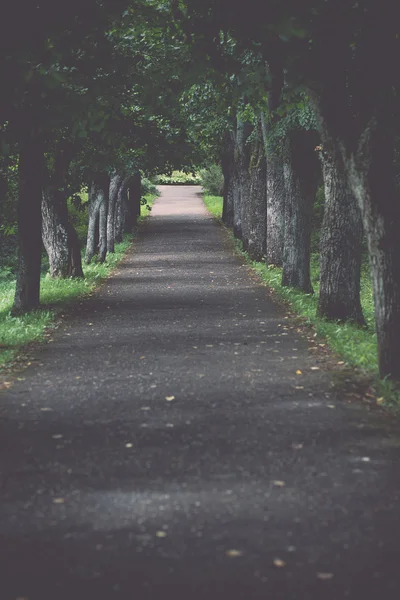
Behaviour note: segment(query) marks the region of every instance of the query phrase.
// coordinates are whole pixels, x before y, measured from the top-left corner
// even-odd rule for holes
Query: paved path
[[[131,253],[98,295],[83,303],[80,313],[67,319],[52,341],[34,353],[36,359],[10,391],[1,394],[0,600],[123,600],[262,600],[397,600],[400,596],[399,516],[400,472],[399,468],[400,434],[389,430],[387,419],[332,394],[332,371],[312,369],[318,364],[306,341],[233,252],[223,230],[205,213],[196,188],[165,188]]]

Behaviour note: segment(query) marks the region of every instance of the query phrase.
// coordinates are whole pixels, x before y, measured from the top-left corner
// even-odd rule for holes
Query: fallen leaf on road
[[[230,549],[225,552],[226,556],[231,558],[235,558],[243,556],[243,552],[239,550],[234,549]]]
[[[313,367],[312,365],[311,370],[320,370],[320,367],[314,366]]]
[[[296,375],[302,375],[302,371],[301,370],[297,370],[296,373]]]
[[[379,406],[380,405],[384,403],[384,397],[379,397],[380,398],[377,398],[376,402]]]
[[[124,447],[129,448],[133,448],[133,444],[132,443],[128,443],[124,445],[126,446]]]
[[[281,568],[286,566],[286,562],[278,558],[274,559],[273,563],[276,567]]]
[[[284,481],[276,480],[272,481],[272,482],[275,487],[284,487],[286,485]]]
[[[174,400],[175,400],[175,396],[171,395],[173,396],[167,396],[165,397],[166,401],[170,402]]]
[[[55,498],[54,500],[53,498],[53,503],[56,504],[61,504],[65,503],[65,502],[64,498]]]
[[[161,531],[161,530],[156,532],[156,537],[160,538],[164,538],[167,537],[167,533],[165,531]]]
[[[321,580],[331,580],[334,576],[334,574],[332,573],[322,572],[320,572],[316,574],[316,577]]]
[[[3,389],[8,389],[12,386],[12,382],[1,382],[0,385],[0,390]]]

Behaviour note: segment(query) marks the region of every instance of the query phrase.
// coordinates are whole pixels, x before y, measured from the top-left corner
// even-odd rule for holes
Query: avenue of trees
[[[363,243],[367,245],[373,285],[380,375],[400,381],[400,251],[397,232],[400,226],[399,167],[399,75],[393,66],[400,55],[400,6],[390,1],[282,0],[212,1],[196,0],[91,0],[83,6],[73,1],[56,10],[51,2],[18,1],[14,10],[26,9],[30,26],[5,29],[2,39],[0,116],[1,170],[0,192],[3,200],[17,194],[19,250],[15,311],[31,310],[39,305],[40,267],[43,238],[53,276],[83,276],[76,235],[68,217],[67,200],[89,185],[88,228],[86,260],[104,260],[124,231],[130,231],[140,209],[140,176],[180,167],[191,169],[208,161],[220,163],[224,177],[224,222],[230,226],[252,258],[283,267],[282,283],[311,293],[310,256],[313,209],[317,188],[323,184],[325,202],[320,244],[320,287],[318,312],[327,319],[364,323],[360,299],[360,277]]]

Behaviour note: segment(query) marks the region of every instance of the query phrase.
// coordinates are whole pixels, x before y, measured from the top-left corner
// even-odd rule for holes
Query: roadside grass
[[[90,265],[83,264],[85,278],[52,279],[47,273],[47,257],[44,257],[41,280],[41,306],[38,310],[19,316],[12,316],[11,312],[15,291],[15,279],[9,269],[0,269],[0,369],[15,359],[22,347],[30,342],[43,339],[46,328],[51,327],[58,313],[66,306],[90,294],[102,281],[106,279],[124,256],[132,243],[132,234],[125,234],[123,241],[115,245],[115,253],[107,255],[106,260],[102,265],[94,260]],[[147,206],[151,207],[155,198],[151,195],[146,195]],[[139,223],[150,213],[144,205]]]
[[[288,303],[292,311],[304,318],[306,323],[313,326],[314,330],[318,337],[327,342],[329,346],[348,366],[358,369],[365,375],[371,378],[373,388],[379,397],[379,404],[400,404],[400,393],[389,380],[379,380],[377,357],[377,343],[375,330],[373,297],[368,265],[363,265],[361,280],[361,300],[364,316],[367,323],[367,327],[362,327],[349,323],[332,322],[317,316],[317,309],[319,286],[319,259],[318,254],[313,254],[311,262],[311,277],[315,294],[306,294],[293,288],[281,286],[282,269],[265,263],[252,261],[244,251],[240,241],[234,239],[237,251],[242,254],[262,280],[282,299]],[[204,195],[204,202],[207,208],[219,221],[222,215],[222,197]]]
[[[212,195],[204,194],[203,198],[205,203],[208,210],[213,216],[219,220],[221,220],[222,216],[222,212],[223,200],[221,196],[216,196]]]

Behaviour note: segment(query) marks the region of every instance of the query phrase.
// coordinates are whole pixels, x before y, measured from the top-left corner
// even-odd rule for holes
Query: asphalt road
[[[195,187],[164,188],[150,218],[141,228],[137,242],[111,279],[56,331],[49,342],[34,351],[34,359],[9,391],[0,394],[1,489],[0,496],[0,600],[157,600],[167,598],[178,600],[398,600],[400,596],[400,474],[399,469],[400,433],[395,421],[333,389],[337,372],[309,350],[310,342],[235,254],[224,230],[207,215]]]

